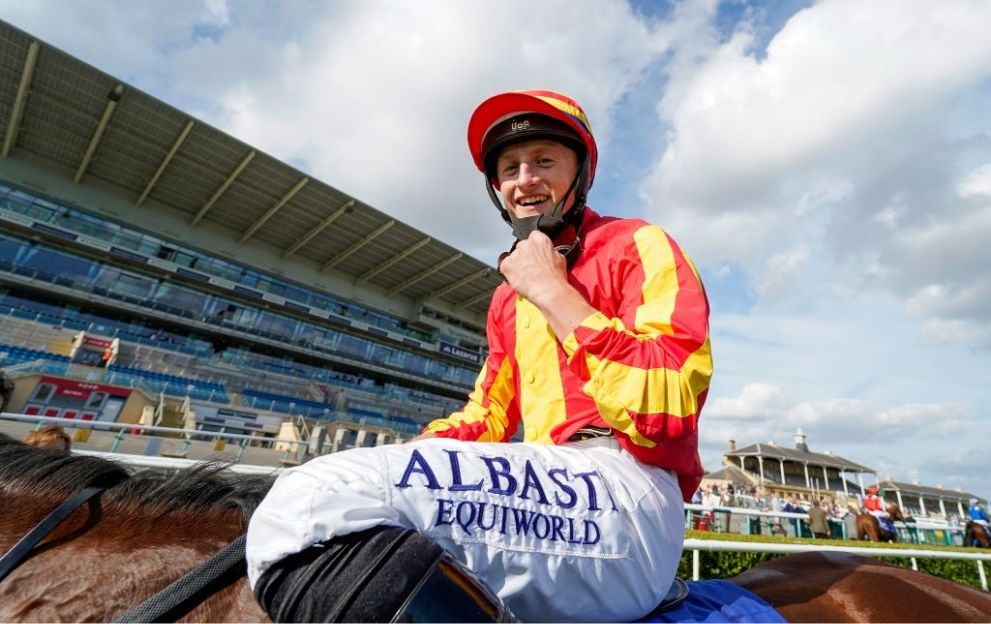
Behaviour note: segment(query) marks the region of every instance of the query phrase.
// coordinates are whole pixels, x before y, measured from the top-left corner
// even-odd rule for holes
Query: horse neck
[[[220,550],[243,531],[242,522],[235,512],[226,510],[206,510],[164,514],[149,506],[124,505],[98,500],[76,510],[54,529],[7,581],[0,584],[0,621],[110,621],[135,606]],[[199,606],[197,621],[256,621],[266,616],[258,608],[245,581],[240,581]],[[38,496],[20,495],[5,500],[0,509],[0,555],[51,511],[38,504]],[[40,510],[15,512],[11,509],[29,510],[33,507]],[[21,611],[7,611],[14,608],[19,603]]]

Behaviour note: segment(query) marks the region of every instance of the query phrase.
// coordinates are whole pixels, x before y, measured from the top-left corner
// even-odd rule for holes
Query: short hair
[[[71,439],[61,426],[55,425],[46,425],[39,429],[31,432],[24,439],[25,444],[37,447],[44,447],[57,440],[61,440],[65,442],[65,447],[67,451],[71,448]]]

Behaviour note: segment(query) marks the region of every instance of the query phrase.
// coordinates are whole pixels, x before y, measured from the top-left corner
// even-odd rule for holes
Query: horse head
[[[913,520],[911,516],[905,516],[902,511],[898,504],[892,503],[887,507],[887,511],[892,521],[898,521],[907,522]]]
[[[974,545],[981,548],[991,548],[991,537],[985,527],[978,523],[971,520],[965,525],[964,546],[969,546]]]

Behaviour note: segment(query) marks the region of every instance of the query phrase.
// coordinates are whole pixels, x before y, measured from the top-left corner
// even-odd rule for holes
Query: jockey
[[[970,520],[985,527],[985,529],[991,528],[987,513],[983,507],[979,503],[978,498],[971,498],[969,501],[970,505],[968,509],[968,513]]]
[[[320,457],[282,473],[253,516],[247,534],[248,575],[256,596],[274,620],[364,616],[338,606],[371,602],[370,579],[390,579],[389,604],[434,606],[426,619],[468,622],[475,612],[443,612],[453,603],[479,603],[470,597],[494,592],[499,600],[480,606],[497,619],[500,602],[525,621],[627,621],[645,616],[661,601],[673,580],[683,546],[684,506],[701,481],[697,423],[712,372],[708,333],[708,303],[697,272],[689,259],[665,231],[641,220],[603,217],[584,204],[596,172],[598,151],[587,116],[575,100],[548,90],[496,94],[478,106],[468,124],[468,144],[474,164],[484,175],[487,193],[517,240],[498,262],[505,281],[493,294],[487,318],[488,356],[463,409],[429,424],[421,435],[404,445],[354,449]],[[383,607],[369,617],[402,618],[409,615]],[[459,578],[438,592],[434,585],[453,574]],[[525,443],[509,443],[521,426]]]
[[[889,519],[890,515],[886,510],[883,500],[883,493],[879,495],[879,490],[877,485],[871,485],[867,490],[867,494],[864,501],[864,505],[867,512],[880,519]]]

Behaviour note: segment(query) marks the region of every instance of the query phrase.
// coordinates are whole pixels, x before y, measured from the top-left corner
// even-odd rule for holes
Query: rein
[[[194,607],[228,583],[246,575],[245,545],[246,537],[242,535],[215,555],[133,609],[119,617],[114,622],[128,623],[137,622],[172,622],[186,614]]]
[[[24,559],[31,550],[52,530],[64,519],[84,503],[104,491],[105,487],[101,486],[90,486],[78,492],[63,502],[28,533],[17,542],[0,560],[0,582],[12,572]]]

